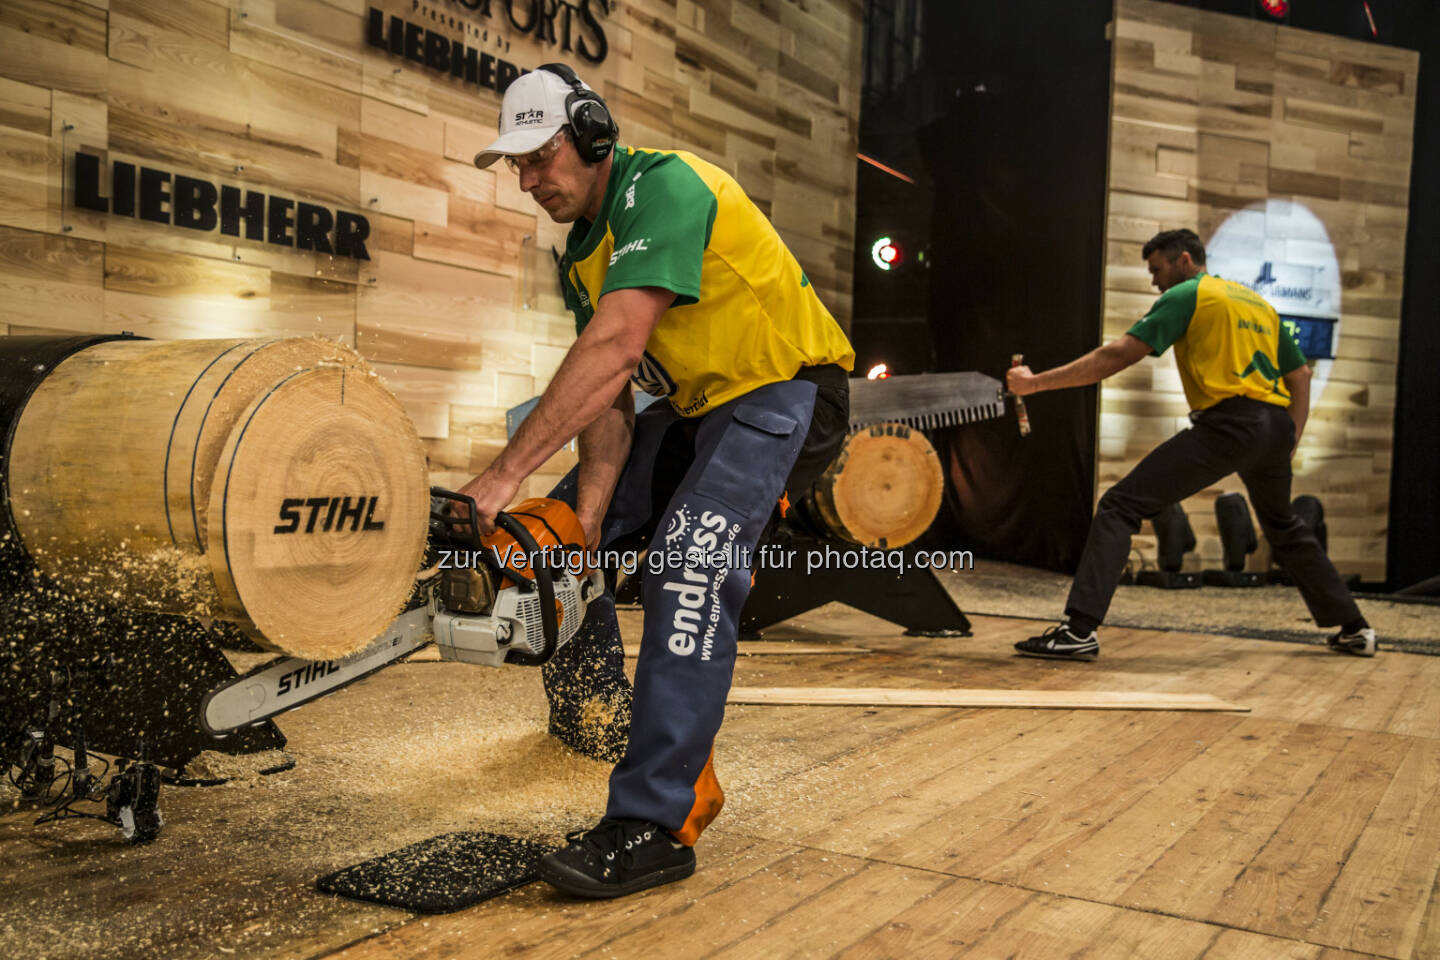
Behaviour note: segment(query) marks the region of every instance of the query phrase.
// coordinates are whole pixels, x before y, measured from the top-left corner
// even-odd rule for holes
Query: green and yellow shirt
[[[691,154],[624,147],[616,150],[602,210],[594,223],[581,219],[572,227],[561,266],[565,299],[581,331],[592,317],[599,299],[613,290],[653,286],[673,291],[677,296],[652,333],[634,379],[646,392],[667,398],[679,415],[693,417],[768,383],[791,379],[802,366],[833,364],[852,370],[855,357],[850,343],[767,218],[729,174]]]
[[[1286,408],[1291,402],[1281,379],[1307,362],[1291,335],[1285,331],[1274,308],[1260,296],[1243,285],[1202,273],[1165,291],[1144,317],[1127,331],[1151,347],[1154,355],[1159,356],[1173,344],[1185,395],[1193,411],[1204,410],[1231,396],[1245,396]]]

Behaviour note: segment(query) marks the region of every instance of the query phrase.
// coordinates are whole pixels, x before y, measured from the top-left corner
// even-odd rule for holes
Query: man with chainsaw
[[[575,507],[589,550],[641,547],[681,562],[647,563],[642,590],[645,617],[631,710],[612,595],[590,603],[581,631],[544,669],[552,733],[582,752],[619,760],[611,776],[605,819],[541,861],[541,876],[564,892],[591,897],[618,896],[688,876],[694,871],[693,844],[724,803],[711,760],[733,672],[739,617],[752,583],[751,570],[714,561],[750,555],[786,491],[799,495],[836,455],[846,433],[852,346],[771,224],[729,174],[689,153],[618,146],[616,124],[603,100],[563,64],[547,64],[515,81],[503,95],[499,138],[474,158],[481,169],[502,158],[553,221],[573,224],[559,266],[565,301],[576,317],[578,336],[538,404],[491,466],[459,491],[475,500],[484,534],[527,477],[574,436],[579,438],[579,465],[551,494]],[[660,400],[635,414],[631,381]],[[596,740],[586,728],[612,709],[619,716]]]
[[[1008,370],[1007,387],[1017,396],[1096,383],[1172,346],[1194,424],[1155,449],[1100,499],[1067,602],[1065,621],[1014,646],[1022,656],[1093,661],[1100,651],[1096,628],[1103,621],[1141,521],[1237,472],[1277,559],[1294,578],[1317,626],[1340,626],[1328,645],[1338,652],[1367,657],[1376,653],[1376,637],[1315,537],[1291,509],[1291,462],[1308,416],[1310,374],[1306,360],[1271,305],[1248,287],[1207,274],[1205,249],[1195,232],[1182,229],[1158,233],[1141,249],[1153,281],[1162,294],[1146,315],[1117,339],[1068,364],[1036,375],[1025,365]]]

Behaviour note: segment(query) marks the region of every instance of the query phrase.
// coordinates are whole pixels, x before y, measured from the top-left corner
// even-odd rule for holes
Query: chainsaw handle
[[[507,513],[496,512],[496,525],[511,535],[531,559],[531,564],[539,594],[542,627],[544,646],[539,654],[512,648],[506,652],[505,662],[527,666],[538,666],[547,663],[554,655],[558,647],[558,626],[552,577],[550,569],[541,565],[542,554],[537,543],[524,525]]]
[[[495,526],[512,536],[531,561],[535,585],[540,595],[543,648],[539,654],[513,649],[507,650],[505,662],[529,666],[543,665],[553,657],[558,647],[558,630],[552,574],[549,568],[541,564],[542,551],[527,528],[512,516],[502,511],[496,513]],[[478,509],[473,498],[439,487],[431,487],[430,492],[432,497],[459,503],[466,509],[467,516],[459,517],[451,515],[444,509],[432,510],[430,516],[432,522],[452,535],[457,527],[468,526],[471,545],[483,551],[478,524]],[[524,580],[515,575],[522,585]]]
[[[430,488],[430,496],[461,504],[465,509],[468,516],[457,516],[450,514],[444,507],[438,510],[431,508],[430,519],[433,528],[437,525],[447,536],[458,537],[457,528],[468,527],[467,544],[477,549],[484,549],[480,539],[478,523],[478,509],[474,499],[437,486]]]

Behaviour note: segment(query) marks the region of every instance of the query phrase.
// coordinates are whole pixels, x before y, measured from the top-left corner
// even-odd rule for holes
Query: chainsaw
[[[474,500],[440,488],[432,488],[427,566],[418,576],[415,592],[405,611],[369,646],[343,659],[320,661],[281,657],[208,691],[201,704],[201,725],[215,738],[274,717],[354,683],[434,642],[444,660],[491,666],[510,664],[537,666],[548,662],[577,632],[590,602],[604,591],[603,573],[585,567],[584,531],[570,507],[557,499],[531,498],[496,516],[496,533],[478,536],[478,518]],[[466,513],[450,513],[450,504],[459,504]]]

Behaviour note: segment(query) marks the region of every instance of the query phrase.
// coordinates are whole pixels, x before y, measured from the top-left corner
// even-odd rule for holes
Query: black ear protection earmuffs
[[[574,134],[575,147],[582,159],[593,164],[603,161],[612,151],[619,131],[605,103],[595,92],[584,87],[576,74],[568,65],[561,63],[547,63],[536,68],[557,75],[574,89],[566,98],[565,111],[568,122]]]

